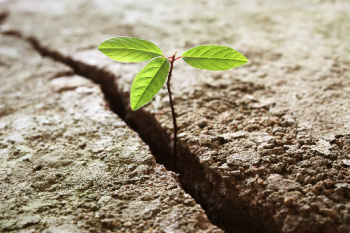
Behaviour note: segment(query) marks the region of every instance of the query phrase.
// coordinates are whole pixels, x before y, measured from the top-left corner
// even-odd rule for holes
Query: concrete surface
[[[55,58],[73,68],[75,73],[100,83],[112,109],[116,112],[149,144],[153,154],[159,162],[170,168],[170,160],[172,124],[167,94],[165,88],[143,111],[131,112],[128,106],[128,93],[133,77],[145,64],[122,64],[111,61],[96,50],[98,44],[108,38],[119,35],[138,37],[153,41],[169,56],[177,50],[179,55],[187,49],[200,44],[218,44],[231,46],[246,55],[249,61],[248,65],[226,72],[212,72],[200,71],[188,66],[182,61],[175,63],[172,81],[180,131],[180,152],[176,172],[180,173],[181,186],[196,199],[206,210],[212,222],[228,232],[350,232],[350,174],[349,170],[350,122],[350,61],[348,41],[350,41],[350,1],[323,1],[319,0],[290,2],[273,0],[263,1],[184,1],[90,1],[18,0],[14,1],[3,1],[2,11],[8,14],[1,27],[2,33],[22,38],[32,43],[41,54]]]
[[[195,201],[179,187],[172,174],[166,171],[164,167],[156,163],[148,148],[135,133],[116,115],[108,109],[99,86],[84,78],[75,74],[71,68],[49,58],[42,57],[28,42],[13,36],[0,35],[0,71],[1,75],[0,100],[0,232],[158,232],[222,232],[208,221],[205,213]]]

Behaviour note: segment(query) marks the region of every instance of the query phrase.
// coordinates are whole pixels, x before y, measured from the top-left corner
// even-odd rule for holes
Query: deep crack
[[[111,109],[135,131],[139,133],[140,137],[148,144],[152,153],[159,164],[163,164],[170,171],[172,167],[171,146],[171,135],[168,134],[166,129],[162,127],[152,114],[141,109],[137,111],[132,111],[129,105],[129,93],[121,91],[116,82],[118,78],[115,74],[100,68],[85,63],[66,56],[57,51],[42,46],[36,38],[23,36],[19,31],[7,31],[2,33],[6,35],[12,35],[28,41],[42,56],[46,56],[65,64],[73,68],[75,73],[81,76],[89,79],[100,85],[103,93],[108,101]],[[180,181],[183,189],[193,197],[205,210],[211,222],[227,232],[268,232],[259,221],[253,220],[247,212],[248,206],[237,198],[237,200],[227,198],[220,190],[225,186],[226,192],[230,184],[219,175],[212,170],[203,166],[196,155],[190,152],[189,146],[179,142],[178,149],[178,157],[175,172],[180,173]],[[270,226],[273,230],[278,231],[276,226]]]

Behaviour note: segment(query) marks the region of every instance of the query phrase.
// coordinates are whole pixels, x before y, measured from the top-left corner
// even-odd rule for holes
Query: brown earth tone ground
[[[65,226],[72,231],[142,231],[177,232],[218,231],[207,220],[202,211],[185,192],[191,195],[205,210],[211,222],[228,232],[350,232],[350,46],[350,1],[339,1],[257,1],[154,1],[87,1],[19,0],[0,2],[1,42],[0,50],[1,86],[0,120],[1,202],[1,226],[3,231],[31,231],[64,232]],[[180,54],[191,47],[202,44],[218,44],[230,46],[242,52],[249,60],[248,65],[225,72],[198,71],[181,61],[175,63],[172,82],[180,131],[180,151],[175,169],[183,190],[177,186],[172,174],[160,168],[153,159],[170,170],[172,123],[166,88],[146,107],[136,112],[130,111],[128,92],[134,76],[145,64],[122,64],[113,62],[95,49],[99,43],[113,36],[131,36],[150,40],[156,44],[169,56],[176,51]],[[147,148],[120,118],[136,131],[151,150],[153,158]],[[154,188],[148,195],[144,189],[150,182]],[[96,85],[101,85],[106,103]],[[162,184],[161,179],[167,179],[167,186]],[[119,117],[107,109],[112,109]]]

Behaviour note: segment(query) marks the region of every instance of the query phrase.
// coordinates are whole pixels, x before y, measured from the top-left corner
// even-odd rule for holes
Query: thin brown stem
[[[172,74],[173,66],[174,61],[175,63],[175,58],[176,54],[174,54],[169,60],[170,64],[170,68],[167,81],[167,86],[169,97],[170,104],[172,113],[173,122],[174,134],[173,148],[172,165],[172,170],[175,171],[176,162],[177,152],[177,134],[178,128],[177,130],[176,116],[172,98],[172,95],[170,87],[170,82]]]

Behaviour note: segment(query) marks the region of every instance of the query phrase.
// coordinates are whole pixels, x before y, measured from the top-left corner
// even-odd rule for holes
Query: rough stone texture
[[[48,58],[44,58],[32,48],[31,44],[14,36],[1,36],[0,41],[0,180],[0,232],[151,232],[223,232],[209,222],[204,212],[196,202],[180,188],[171,173],[167,172],[164,167],[156,163],[148,148],[130,128],[116,115],[109,110],[98,85],[94,84],[89,80],[77,75],[67,66]]]
[[[77,65],[83,73],[84,65],[97,70],[115,74],[119,89],[127,93],[134,76],[144,64],[118,64],[105,57],[96,50],[97,45],[105,39],[118,35],[141,37],[152,41],[170,55],[176,50],[180,54],[187,49],[199,44],[220,44],[234,47],[248,57],[249,63],[243,67],[225,72],[214,72],[198,71],[180,61],[176,63],[172,81],[179,124],[182,147],[190,149],[180,156],[178,167],[182,177],[183,185],[205,206],[205,202],[210,203],[206,208],[213,213],[212,219],[218,223],[224,222],[227,230],[238,229],[243,232],[263,231],[270,232],[350,232],[350,174],[349,170],[350,148],[350,102],[350,49],[348,45],[350,40],[350,3],[346,0],[335,1],[305,0],[294,2],[272,0],[262,1],[154,1],[83,1],[23,0],[11,2],[8,18],[0,29],[5,33],[20,34],[24,37],[34,39],[43,52]],[[170,133],[172,129],[171,115],[165,88],[145,109],[145,113],[151,113],[164,129]],[[192,171],[183,159],[193,155],[200,163]],[[228,207],[235,207],[236,215],[224,214]],[[243,221],[243,226],[227,226],[226,220],[237,224]],[[208,187],[197,181],[202,174]],[[218,192],[206,196],[208,189]]]

